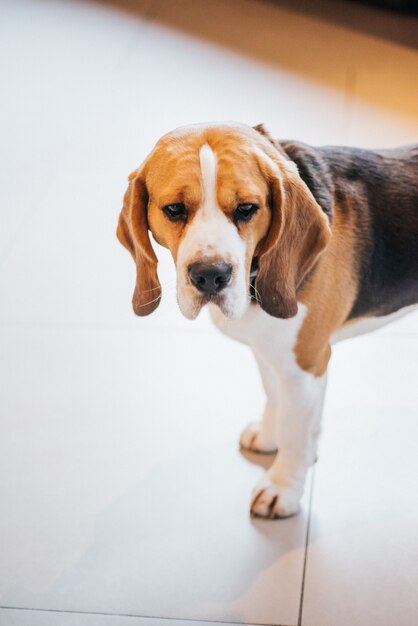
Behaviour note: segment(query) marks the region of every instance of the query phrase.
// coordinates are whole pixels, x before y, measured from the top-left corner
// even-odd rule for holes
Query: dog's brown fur
[[[374,152],[347,148],[312,148],[301,143],[273,140],[262,125],[254,127],[219,125],[178,130],[163,137],[141,167],[131,174],[117,231],[119,240],[131,253],[137,265],[137,281],[133,299],[134,311],[140,315],[148,315],[158,306],[161,292],[157,274],[157,260],[148,235],[149,228],[158,242],[170,249],[175,260],[179,245],[201,202],[201,186],[198,156],[200,148],[207,142],[217,156],[217,202],[230,220],[238,203],[256,202],[260,209],[248,223],[236,225],[247,244],[247,275],[255,256],[259,262],[255,284],[260,306],[273,316],[287,318],[296,314],[298,301],[305,304],[308,311],[294,348],[299,366],[319,377],[325,372],[330,354],[330,336],[355,318],[386,315],[418,301],[418,146],[391,151]],[[187,204],[189,220],[173,224],[167,220],[161,209],[164,205],[179,202]]]

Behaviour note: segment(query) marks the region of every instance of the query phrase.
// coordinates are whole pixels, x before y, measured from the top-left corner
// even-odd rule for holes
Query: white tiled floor
[[[205,314],[192,324],[181,317],[175,304],[173,271],[168,254],[160,250],[165,298],[157,312],[147,320],[134,318],[130,306],[134,267],[129,257],[116,241],[114,231],[126,178],[163,132],[183,123],[217,119],[264,122],[275,135],[319,143],[344,143],[377,146],[418,141],[418,50],[362,33],[282,5],[251,0],[125,0],[121,2],[2,0],[0,26],[1,144],[0,219],[0,420],[0,606],[0,626],[181,626],[212,622],[317,626],[411,626],[418,622],[417,507],[418,315],[413,315],[375,334],[339,345],[334,350],[320,459],[311,477],[300,517],[278,522],[253,521],[248,516],[249,493],[268,460],[239,454],[237,440],[241,426],[261,413],[263,397],[254,362],[246,349],[223,338],[212,329]],[[207,386],[217,391],[208,397]],[[309,546],[305,548],[309,520]]]

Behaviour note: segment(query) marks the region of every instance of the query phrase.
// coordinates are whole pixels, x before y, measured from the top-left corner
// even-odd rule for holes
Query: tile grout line
[[[306,533],[304,556],[302,576],[301,593],[300,598],[298,619],[297,626],[302,626],[303,604],[304,600],[305,582],[307,566],[309,544],[311,523],[312,515],[312,509],[315,478],[315,465],[313,469],[311,481],[311,489],[309,501],[309,512]]]
[[[185,618],[163,617],[144,615],[140,615],[125,613],[115,613],[96,611],[68,610],[62,609],[35,608],[29,607],[4,606],[0,606],[0,611],[2,610],[36,612],[81,615],[106,616],[111,617],[123,617],[135,619],[143,619],[169,621],[173,623],[178,622],[194,622],[198,624],[221,624],[227,626],[292,626],[294,625],[259,623],[237,622],[233,622],[221,620],[197,619],[191,618]]]

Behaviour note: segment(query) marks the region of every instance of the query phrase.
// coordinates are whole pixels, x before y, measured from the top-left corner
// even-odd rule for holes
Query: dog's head
[[[177,269],[177,295],[180,309],[187,318],[194,319],[206,302],[217,304],[226,317],[236,319],[244,315],[250,300],[250,271],[256,267],[255,294],[262,308],[273,316],[287,318],[296,314],[298,287],[325,247],[330,235],[328,220],[298,173],[296,166],[269,137],[261,126],[254,128],[237,124],[191,126],[178,129],[162,137],[141,167],[130,175],[117,232],[120,241],[131,253],[137,266],[137,278],[133,301],[134,312],[140,315],[148,315],[159,305],[161,289],[157,274],[157,259],[149,237],[149,229],[158,243],[170,249]]]

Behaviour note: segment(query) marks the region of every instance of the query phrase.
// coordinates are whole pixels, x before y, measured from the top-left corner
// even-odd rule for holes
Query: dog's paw
[[[259,453],[272,453],[277,451],[277,447],[272,437],[263,432],[261,422],[256,423],[252,423],[247,426],[242,433],[240,439],[240,447],[246,450]]]
[[[283,518],[291,516],[297,513],[300,507],[299,503],[301,494],[290,487],[279,485],[267,478],[265,478],[256,486],[252,494],[251,509],[251,516],[272,519]]]

